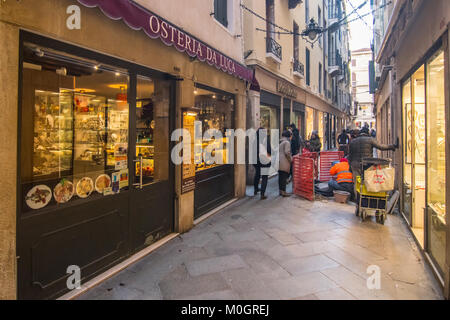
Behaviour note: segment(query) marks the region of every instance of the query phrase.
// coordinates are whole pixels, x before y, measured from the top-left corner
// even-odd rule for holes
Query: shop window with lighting
[[[153,183],[168,180],[169,168],[169,139],[168,135],[169,129],[170,82],[158,79],[153,79],[139,75],[137,76],[136,105],[136,157],[137,161],[136,165],[135,183],[140,184],[141,177],[143,186]]]
[[[427,151],[427,217],[428,221],[427,228],[428,248],[433,258],[437,263],[442,274],[446,266],[445,260],[446,256],[447,241],[446,204],[446,126],[445,110],[446,108],[445,95],[445,55],[443,50],[439,50],[435,55],[430,58],[426,65],[426,91]]]
[[[223,25],[223,26],[228,27],[228,0],[214,0],[214,15],[215,19]]]
[[[112,194],[128,189],[128,142],[129,112],[128,95],[129,77],[126,71],[113,67],[86,60],[47,48],[39,48],[32,44],[24,43],[24,53],[21,113],[21,185],[23,198],[22,211],[27,212],[44,208],[48,205],[63,205],[70,202]]]
[[[234,129],[234,97],[229,94],[216,92],[208,89],[200,85],[196,85],[195,92],[195,109],[189,113],[195,114],[196,118],[195,132],[194,133],[196,137],[202,137],[202,140],[199,139],[195,140],[194,153],[194,159],[196,166],[196,171],[202,171],[222,165],[229,164],[227,150],[227,146],[229,142],[226,132],[229,129]],[[206,159],[205,153],[211,154],[213,159]],[[201,150],[203,152],[195,152]]]

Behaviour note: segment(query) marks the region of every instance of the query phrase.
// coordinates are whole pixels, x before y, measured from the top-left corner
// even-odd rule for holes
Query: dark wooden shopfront
[[[194,206],[194,219],[198,218],[228,201],[234,198],[234,164],[227,164],[225,160],[223,165],[216,165],[204,170],[196,170],[195,177]],[[208,106],[208,102],[204,104],[206,100],[200,98],[202,92],[206,96],[211,95],[215,101],[222,98],[228,101],[233,101],[230,105],[226,106],[222,112],[222,117],[227,118],[229,127],[220,128],[225,138],[225,129],[233,129],[235,124],[234,99],[234,95],[221,90],[197,83],[195,88],[198,93],[196,96],[196,109],[199,110],[206,108],[211,110],[216,109]]]
[[[84,283],[145,247],[174,231],[174,167],[169,158],[171,146],[170,135],[175,126],[175,80],[168,75],[84,49],[22,31],[20,59],[21,65],[25,62],[29,65],[27,70],[21,67],[19,97],[19,154],[17,202],[17,231],[18,295],[19,299],[53,299],[69,291],[66,284],[69,275],[67,271],[69,266],[78,266],[81,270],[81,281]],[[49,91],[60,92],[61,85],[70,74],[86,73],[87,61],[94,61],[98,63],[116,67],[124,71],[129,80],[125,95],[129,107],[127,155],[126,159],[128,171],[128,187],[113,195],[96,193],[85,199],[75,197],[66,203],[56,203],[54,199],[44,208],[31,211],[24,200],[31,187],[38,185],[46,185],[53,190],[62,177],[43,177],[34,181],[23,181],[23,172],[29,157],[33,152],[33,117],[35,105],[31,97],[38,91]],[[155,121],[164,121],[164,126],[155,130],[164,143],[164,154],[160,154],[156,145],[153,163],[158,160],[161,168],[159,174],[162,178],[149,181],[140,178],[144,171],[143,161],[148,160],[145,155],[137,153],[139,130],[136,117],[138,105],[142,107],[142,97],[137,97],[138,79],[143,79],[155,86],[164,86],[168,97],[164,102],[168,106],[164,112],[159,112]],[[35,49],[34,53],[25,48],[25,43],[34,48],[50,48],[49,53]],[[54,66],[51,59],[56,59],[62,68],[51,70]],[[29,70],[31,64],[43,66],[42,70]],[[51,77],[59,74],[58,82],[53,82]],[[56,57],[55,51],[64,53],[64,57]],[[41,74],[51,75],[42,80]],[[77,67],[78,59],[83,66]],[[139,164],[139,173],[135,167]]]

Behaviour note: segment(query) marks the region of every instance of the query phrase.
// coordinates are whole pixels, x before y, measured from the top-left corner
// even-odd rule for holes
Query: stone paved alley
[[[371,220],[362,223],[354,214],[354,206],[338,204],[333,201],[321,201],[311,202],[294,197],[284,199],[278,196],[276,177],[269,182],[269,200],[262,201],[257,197],[249,197],[236,203],[203,222],[187,233],[179,236],[130,267],[83,295],[78,299],[442,299],[437,282],[423,260],[414,241],[399,215],[390,215],[384,227]],[[366,283],[368,265],[378,265],[382,273],[380,290],[368,290]],[[251,195],[251,188],[246,192]]]

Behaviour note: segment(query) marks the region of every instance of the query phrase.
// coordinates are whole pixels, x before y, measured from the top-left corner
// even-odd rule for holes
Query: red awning
[[[178,51],[183,52],[202,61],[214,66],[218,69],[229,74],[252,83],[254,78],[252,70],[221,53],[207,44],[153,13],[131,0],[78,0],[78,2],[88,7],[99,7],[105,15],[114,20],[118,20],[122,19],[129,27],[135,30],[143,30],[150,38],[155,39],[159,38],[165,45],[175,47]]]

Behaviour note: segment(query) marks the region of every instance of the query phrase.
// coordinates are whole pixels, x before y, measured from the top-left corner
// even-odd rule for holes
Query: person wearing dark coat
[[[343,151],[345,155],[346,157],[348,153],[348,146],[350,142],[350,139],[345,129],[343,129],[341,134],[338,137],[338,139],[339,151]]]
[[[283,131],[282,136],[279,147],[279,191],[281,196],[286,197],[291,196],[286,191],[286,187],[288,178],[292,167],[291,141],[292,135],[290,131]]]
[[[364,127],[361,131],[359,136],[351,141],[349,149],[349,159],[354,178],[359,175],[361,175],[361,167],[360,169],[362,159],[367,158],[373,158],[373,149],[375,148],[379,150],[385,151],[389,150],[394,151],[399,148],[399,141],[398,137],[395,145],[386,145],[378,143],[376,139],[370,136],[368,128]]]
[[[291,150],[292,156],[294,156],[298,154],[304,145],[303,140],[300,136],[299,130],[296,128],[295,124],[291,124],[290,127],[292,135],[291,144]]]
[[[256,131],[257,155],[257,163],[253,165],[255,169],[254,184],[254,193],[255,197],[261,191],[261,199],[266,199],[265,193],[266,191],[268,180],[268,175],[262,174],[261,169],[264,168],[268,168],[272,165],[270,162],[265,164],[261,163],[260,155],[260,151],[262,151],[260,147],[260,139],[259,134],[262,130],[266,130],[261,127]],[[270,137],[267,135],[265,141],[262,141],[261,144],[266,146],[267,157],[270,157],[271,153]],[[261,188],[259,188],[259,183],[261,179]]]

